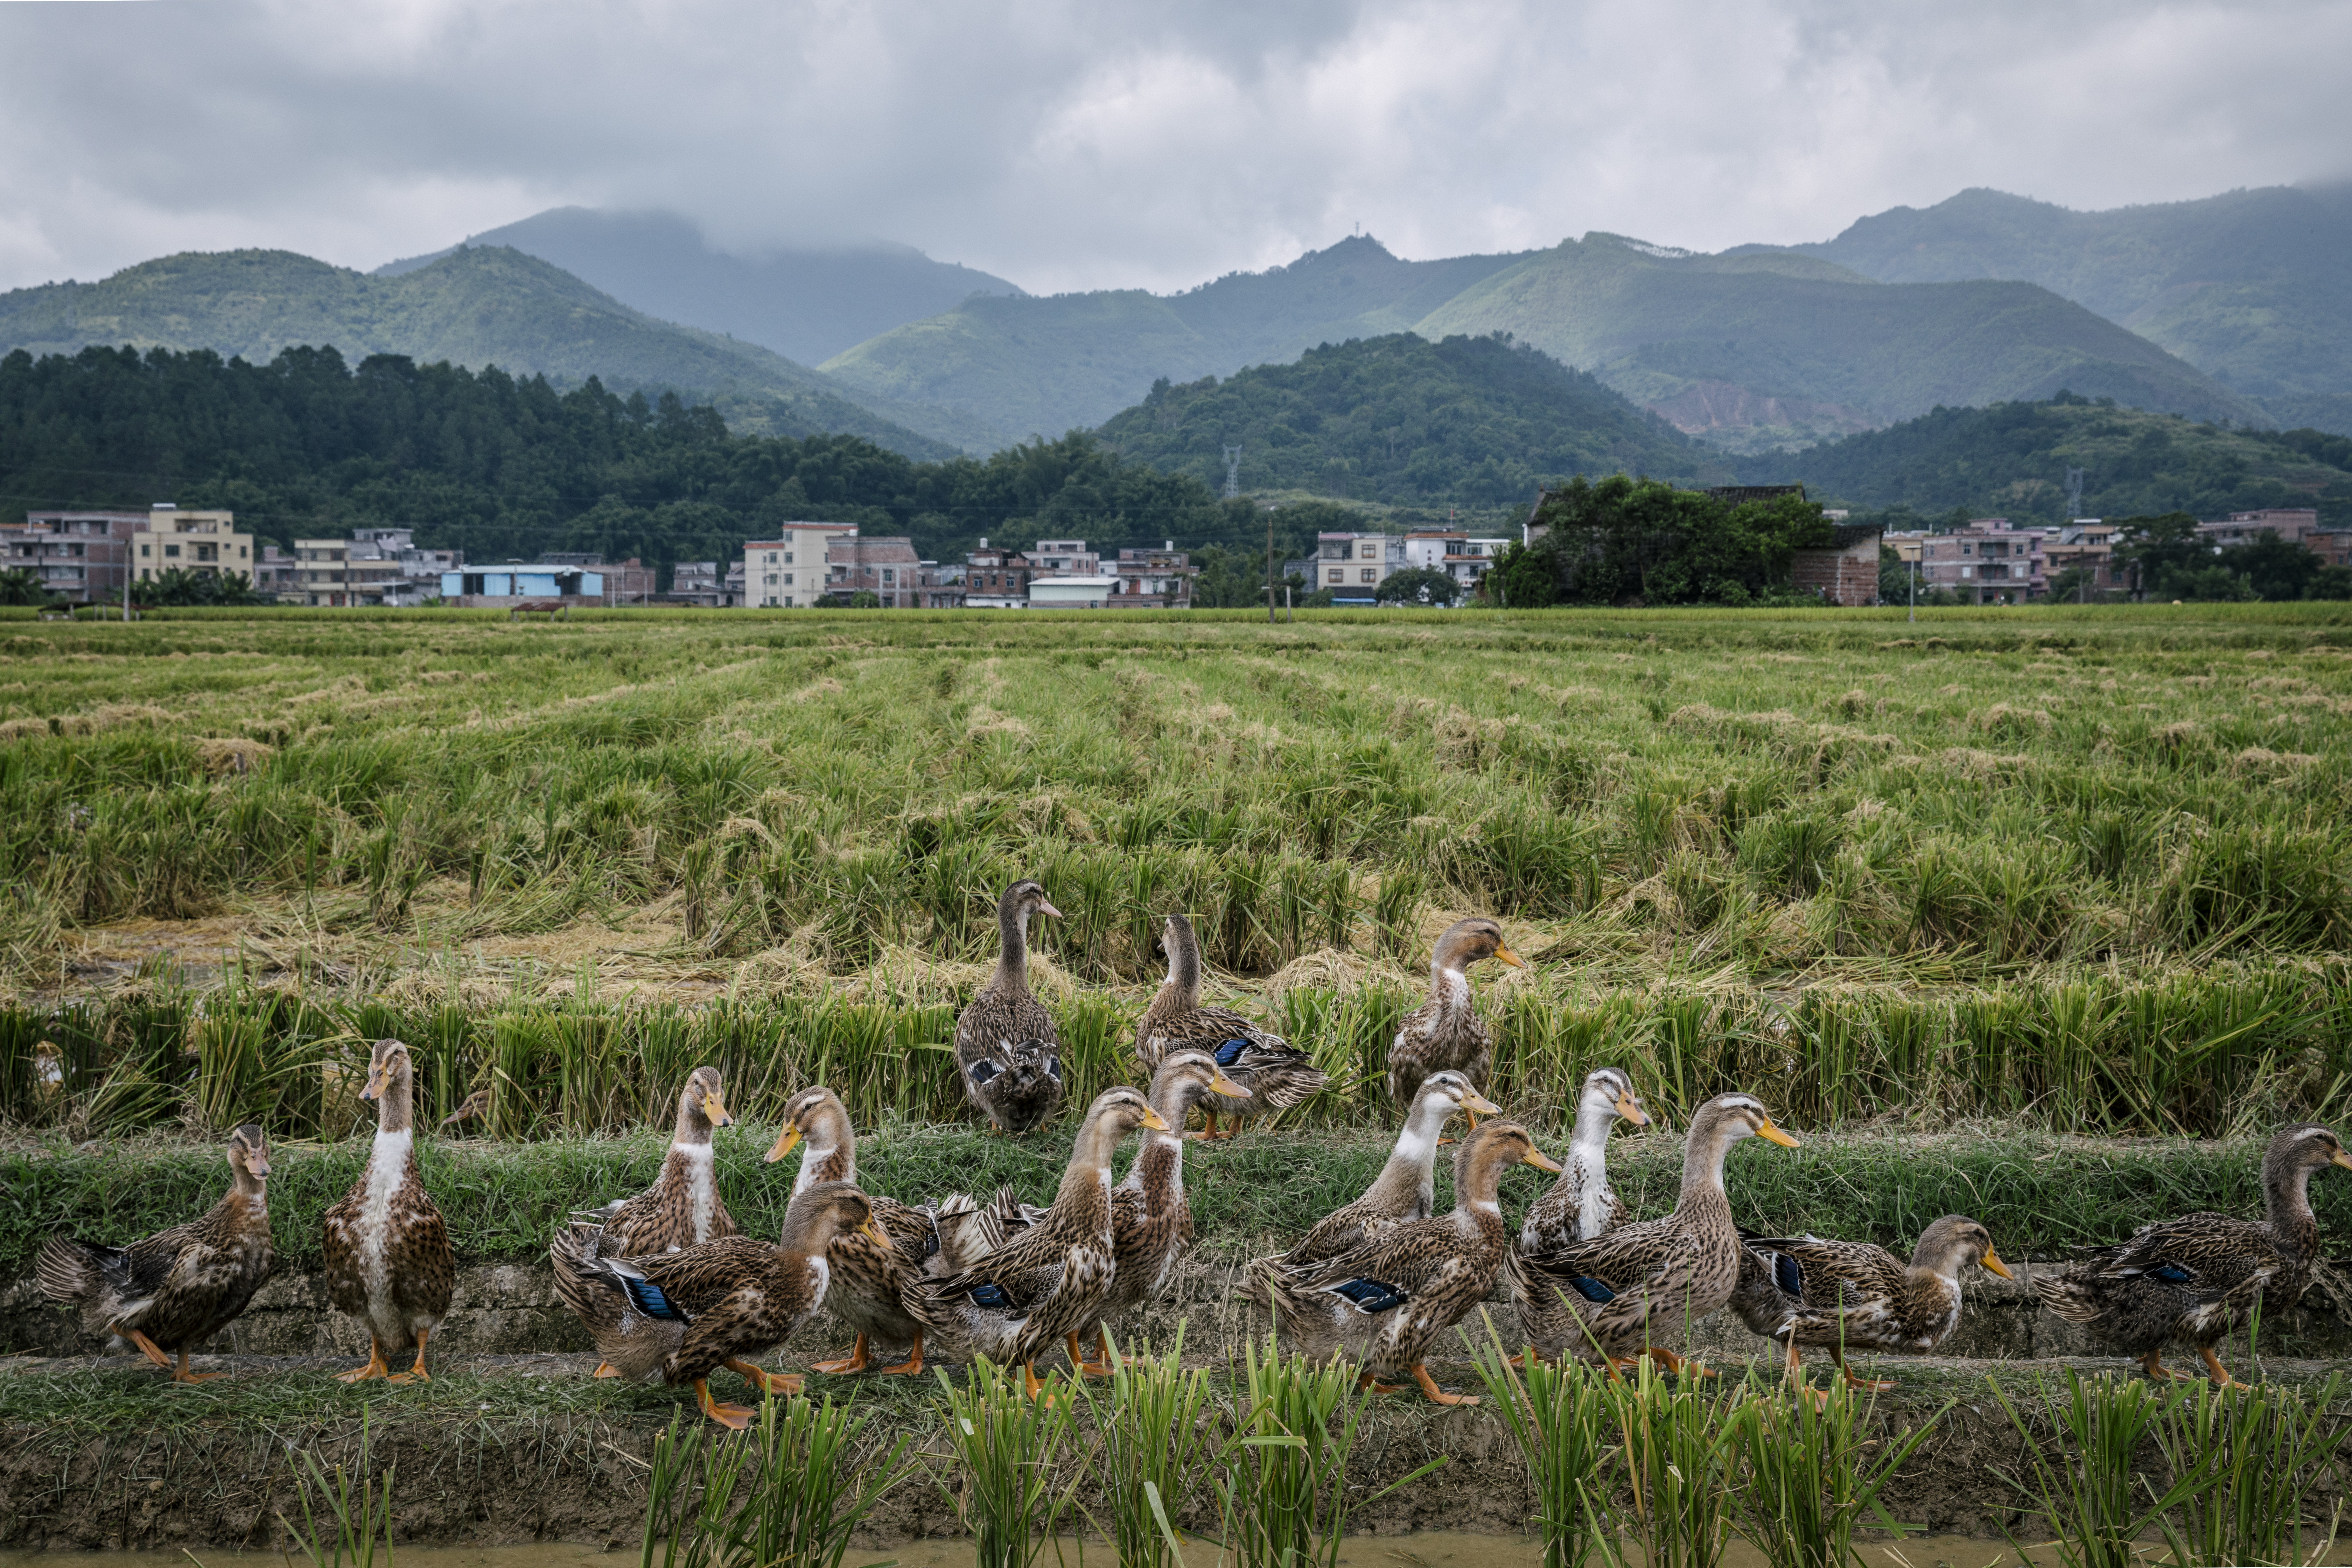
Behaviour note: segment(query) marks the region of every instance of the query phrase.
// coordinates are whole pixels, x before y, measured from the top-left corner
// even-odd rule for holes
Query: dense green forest
[[[1508,545],[1484,584],[1489,602],[1509,608],[1537,608],[1556,604],[1672,605],[1710,604],[1736,606],[1772,603],[1789,597],[1793,551],[1831,544],[1834,530],[1818,504],[1792,494],[1734,504],[1714,494],[1619,474],[1591,484],[1581,478],[1544,496],[1533,517],[1546,531],[1532,547]]]
[[[2081,515],[2112,517],[2187,511],[2206,519],[2257,508],[2317,506],[2324,521],[2352,525],[2352,438],[2310,430],[2275,432],[2200,423],[2063,393],[2047,401],[2002,403],[1981,408],[1942,408],[1897,425],[1797,451],[1757,455],[1738,461],[1742,483],[1803,482],[1814,500],[1851,509],[1938,515],[1954,509],[2041,524],[2059,522],[2067,513],[2067,469],[2084,470]]]
[[[1244,489],[1311,491],[1337,498],[1408,504],[1449,500],[1489,504],[1529,500],[1545,481],[1623,471],[1687,479],[1711,469],[1728,476],[1728,464],[1587,375],[1502,336],[1455,336],[1433,342],[1409,332],[1309,349],[1296,363],[1253,366],[1220,382],[1213,376],[1183,386],[1160,381],[1143,403],[1112,418],[1098,433],[1124,455],[1213,484],[1224,478],[1223,446],[1241,446],[1240,479]]]
[[[534,559],[546,551],[593,551],[659,563],[726,557],[769,525],[791,519],[853,520],[872,531],[910,534],[923,557],[950,560],[980,534],[1019,546],[1043,537],[1083,537],[1106,551],[1170,540],[1228,545],[1261,560],[1268,518],[1252,501],[1223,502],[1200,480],[1127,459],[1085,434],[1023,445],[987,458],[919,463],[855,436],[735,437],[712,408],[688,406],[674,395],[619,397],[596,382],[560,394],[545,380],[373,355],[352,369],[333,349],[289,348],[263,365],[206,353],[88,348],[74,356],[9,353],[0,370],[0,516],[65,505],[229,507],[265,542],[343,534],[355,525],[414,526],[420,544],[464,549],[469,560]],[[1277,549],[1297,553],[1320,519],[1297,508],[1277,516]]]

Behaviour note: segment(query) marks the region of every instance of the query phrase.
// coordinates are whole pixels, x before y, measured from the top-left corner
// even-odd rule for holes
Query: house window
[[[895,583],[895,569],[884,568],[881,574],[881,581],[887,584]]]
[[[790,564],[793,563],[793,555],[792,552],[788,551],[783,553],[783,563]]]
[[[777,562],[777,553],[773,552],[766,552],[765,563],[774,565]]]
[[[1376,579],[1376,571],[1371,568],[1364,568],[1360,574],[1360,579],[1363,584],[1373,584]]]
[[[1336,585],[1344,582],[1344,571],[1334,567],[1328,574],[1330,583]]]
[[[791,573],[785,573],[783,575],[783,583],[787,585],[792,585],[794,582],[794,574]]]

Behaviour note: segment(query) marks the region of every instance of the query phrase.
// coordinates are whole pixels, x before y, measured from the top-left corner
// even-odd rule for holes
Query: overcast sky
[[[1828,238],[1858,216],[1985,184],[2087,209],[2352,174],[2341,85],[2352,58],[2352,4],[2069,4],[2064,0],[1665,0],[1121,4],[1025,0],[493,4],[342,0],[331,5],[0,3],[0,288],[107,272],[170,251],[278,246],[363,268],[562,204],[679,209],[731,248],[866,235],[899,240],[1044,291],[1126,285],[1168,289],[1286,261],[1362,227],[1411,258],[1545,246],[1597,228],[1696,248]]]

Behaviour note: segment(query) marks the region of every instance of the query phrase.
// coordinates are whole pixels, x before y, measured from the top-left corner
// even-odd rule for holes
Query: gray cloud
[[[1600,228],[1694,247],[1827,237],[1859,215],[1983,184],[2087,208],[2350,174],[2333,93],[2352,46],[2352,7],[2320,0],[2241,5],[1891,0],[1655,0],[1643,6],[1507,0],[1139,6],[1055,0],[929,5],[843,0],[387,4],[0,5],[0,48],[16,66],[0,105],[0,286],[97,275],[169,250],[278,245],[357,267],[428,248],[559,203],[676,207],[735,248],[866,236],[899,239],[1044,290],[1115,286],[1169,289],[1286,259],[1363,226],[1407,256],[1522,248]]]

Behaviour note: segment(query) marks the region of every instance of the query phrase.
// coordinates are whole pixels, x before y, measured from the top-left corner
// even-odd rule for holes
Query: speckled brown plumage
[[[574,1217],[602,1225],[596,1246],[612,1256],[633,1257],[676,1249],[738,1235],[738,1229],[719,1192],[715,1175],[713,1129],[734,1125],[725,1106],[719,1070],[705,1065],[691,1073],[680,1092],[673,1135],[658,1180],[645,1192]]]
[[[1027,927],[1034,914],[1059,915],[1038,883],[1024,879],[1008,888],[999,902],[1000,958],[992,976],[958,1018],[953,1046],[966,1098],[993,1129],[1020,1134],[1043,1125],[1058,1108],[1064,1090],[1056,1026],[1050,1012],[1032,996],[1027,984]]]
[[[2352,1167],[2352,1156],[2329,1129],[2315,1124],[2294,1124],[2280,1131],[2266,1147],[2263,1169],[2266,1203],[2265,1218],[2256,1222],[2214,1213],[2198,1213],[2148,1225],[2118,1246],[2083,1249],[2082,1261],[2066,1273],[2035,1280],[2036,1294],[2059,1317],[2089,1328],[2114,1350],[2140,1358],[2151,1376],[2171,1376],[2159,1359],[2164,1346],[2178,1340],[2196,1349],[2215,1383],[2231,1381],[2215,1352],[2220,1342],[2259,1310],[2271,1320],[2302,1298],[2319,1244],[2319,1230],[2308,1199],[2312,1173],[2331,1163]]]
[[[1164,920],[1162,942],[1170,962],[1170,972],[1139,1024],[1136,1052],[1146,1071],[1153,1073],[1169,1055],[1188,1050],[1209,1054],[1244,1094],[1238,1097],[1220,1096],[1202,1103],[1209,1137],[1218,1137],[1220,1121],[1234,1123],[1307,1100],[1326,1085],[1328,1075],[1315,1066],[1312,1057],[1234,1010],[1201,1005],[1202,961],[1197,935],[1188,917],[1172,913]]]
[[[888,1240],[887,1246],[861,1228],[843,1231],[829,1244],[825,1255],[832,1274],[825,1307],[856,1335],[848,1356],[813,1364],[813,1372],[847,1374],[869,1370],[869,1342],[911,1347],[904,1362],[877,1369],[884,1373],[919,1374],[923,1367],[923,1336],[932,1323],[917,1286],[928,1272],[936,1271],[940,1242],[931,1214],[889,1198],[867,1194],[874,1221]],[[784,1159],[797,1145],[803,1150],[794,1196],[823,1184],[856,1184],[856,1135],[846,1110],[830,1089],[818,1085],[796,1093],[784,1108],[784,1125],[768,1160]]]
[[[454,1291],[455,1257],[442,1215],[422,1185],[415,1156],[413,1120],[413,1075],[408,1050],[400,1040],[376,1041],[363,1097],[378,1102],[379,1124],[367,1169],[344,1196],[323,1216],[323,1270],[330,1303],[335,1310],[361,1319],[372,1336],[369,1363],[341,1376],[346,1382],[382,1377],[396,1383],[427,1376],[424,1361],[428,1336],[447,1312]],[[415,1360],[409,1373],[391,1373],[384,1352],[399,1353],[413,1347]]]
[[[1908,1263],[1876,1245],[1810,1237],[1751,1239],[1745,1250],[1769,1260],[1777,1292],[1789,1301],[1788,1310],[1768,1332],[1784,1343],[1789,1367],[1798,1367],[1801,1345],[1826,1348],[1850,1384],[1882,1391],[1894,1385],[1860,1379],[1845,1366],[1844,1354],[1849,1350],[1924,1353],[1938,1347],[1958,1328],[1962,1304],[1961,1270],[1977,1263],[2007,1278],[1986,1227],[1966,1215],[1945,1215],[1924,1230]]]
[[[1616,1068],[1600,1068],[1588,1075],[1581,1089],[1571,1142],[1561,1161],[1563,1173],[1530,1207],[1523,1219],[1517,1244],[1522,1253],[1541,1253],[1595,1237],[1632,1222],[1632,1214],[1609,1184],[1606,1164],[1607,1142],[1617,1120],[1623,1118],[1640,1128],[1650,1121],[1625,1073]]]
[[[1726,1306],[1738,1279],[1741,1247],[1722,1182],[1725,1159],[1733,1143],[1753,1135],[1793,1144],[1752,1097],[1730,1093],[1706,1102],[1693,1118],[1676,1209],[1668,1217],[1630,1226],[1546,1252],[1520,1255],[1517,1290],[1521,1328],[1530,1350],[1549,1359],[1566,1353],[1619,1363],[1648,1347],[1674,1365],[1679,1358],[1652,1344],[1658,1338],[1682,1336],[1689,1325]]]
[[[706,1383],[724,1364],[752,1379],[764,1394],[800,1392],[799,1375],[768,1373],[746,1361],[778,1345],[824,1302],[830,1279],[825,1252],[837,1235],[869,1224],[870,1208],[863,1194],[844,1184],[824,1184],[797,1194],[787,1208],[781,1238],[773,1245],[740,1236],[630,1260],[590,1254],[575,1226],[551,1247],[560,1295],[589,1330],[605,1361],[625,1378],[658,1373],[667,1384],[693,1385],[702,1410],[719,1424],[740,1429],[748,1424],[751,1411],[714,1402]]]
[[[1439,1390],[1423,1365],[1430,1349],[1485,1300],[1512,1257],[1512,1234],[1501,1216],[1497,1189],[1507,1166],[1524,1162],[1549,1171],[1558,1167],[1537,1151],[1525,1129],[1507,1121],[1489,1121],[1470,1134],[1457,1159],[1455,1207],[1451,1215],[1399,1225],[1356,1248],[1316,1263],[1290,1267],[1263,1259],[1259,1265],[1282,1326],[1308,1356],[1322,1358],[1337,1348],[1363,1363],[1367,1379],[1382,1384],[1412,1379],[1433,1403],[1477,1403]]]
[[[1489,919],[1475,917],[1457,922],[1440,936],[1433,948],[1429,998],[1404,1019],[1391,1047],[1389,1090],[1399,1104],[1410,1104],[1423,1077],[1442,1068],[1461,1071],[1482,1091],[1491,1064],[1492,1035],[1475,1009],[1468,976],[1470,967],[1490,956],[1517,967],[1523,963],[1507,945],[1500,925]]]
[[[1396,1226],[1427,1218],[1434,1212],[1433,1167],[1445,1124],[1454,1114],[1468,1110],[1495,1113],[1496,1109],[1475,1091],[1465,1076],[1447,1068],[1423,1078],[1397,1142],[1378,1177],[1360,1198],[1322,1217],[1288,1250],[1265,1261],[1273,1266],[1301,1267],[1340,1256],[1376,1239]],[[1264,1268],[1252,1270],[1252,1294],[1262,1302],[1265,1298]]]
[[[272,1269],[272,1240],[266,1190],[270,1169],[266,1135],[257,1124],[236,1128],[226,1146],[232,1179],[228,1193],[202,1216],[119,1247],[58,1236],[47,1239],[37,1261],[37,1283],[48,1299],[75,1310],[84,1331],[110,1336],[112,1349],[135,1347],[182,1383],[219,1375],[190,1373],[187,1354],[236,1320]],[[174,1367],[165,1352],[177,1353]]]
[[[921,1285],[932,1314],[995,1361],[1024,1365],[1026,1386],[1036,1391],[1033,1362],[1058,1343],[1075,1346],[1075,1335],[1100,1317],[1117,1265],[1111,1223],[1109,1163],[1119,1140],[1139,1127],[1165,1125],[1138,1091],[1124,1087],[1105,1090],[1089,1109],[1051,1209],[1041,1221],[964,1272]]]

